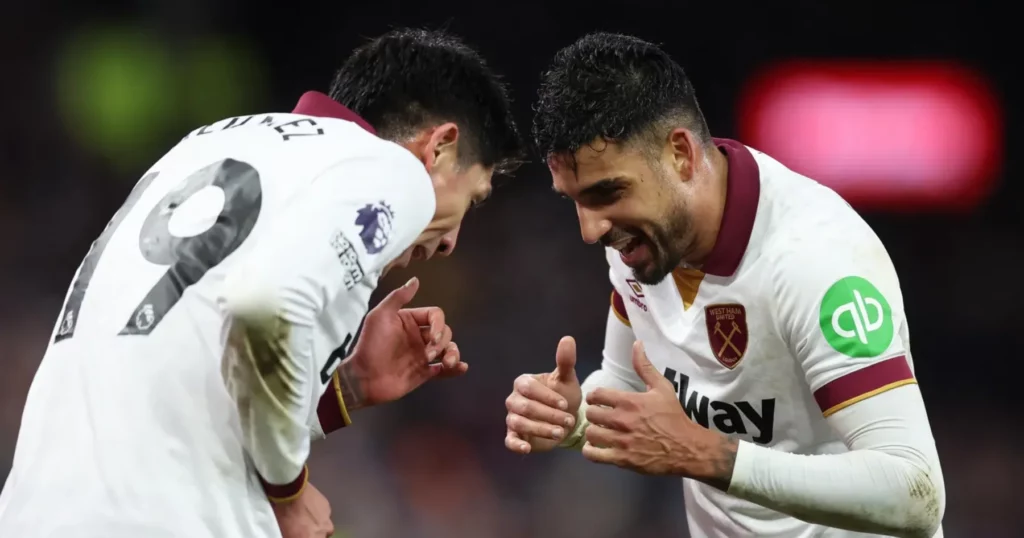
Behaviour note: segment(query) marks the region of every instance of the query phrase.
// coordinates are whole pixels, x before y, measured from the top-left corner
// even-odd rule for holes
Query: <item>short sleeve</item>
[[[791,351],[798,361],[818,405],[826,417],[848,406],[894,388],[916,382],[911,367],[908,329],[900,286],[895,269],[882,243],[862,219],[837,219],[845,222],[811,230],[787,239],[781,248],[772,249],[779,254],[772,264],[773,289],[779,328]]]

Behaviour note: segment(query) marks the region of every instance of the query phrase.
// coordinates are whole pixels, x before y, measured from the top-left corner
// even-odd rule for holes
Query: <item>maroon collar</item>
[[[346,120],[357,124],[372,134],[376,135],[375,129],[366,121],[348,108],[322,93],[314,91],[307,91],[302,96],[291,113],[319,117],[326,117]]]
[[[703,273],[724,277],[732,276],[738,267],[748,246],[753,228],[758,205],[760,186],[760,174],[758,166],[749,150],[741,143],[728,139],[714,138],[715,145],[726,155],[728,166],[726,198],[719,232],[712,251],[702,269]]]

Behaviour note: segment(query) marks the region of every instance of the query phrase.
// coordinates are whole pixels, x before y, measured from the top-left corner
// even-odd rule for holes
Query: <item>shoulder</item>
[[[768,178],[771,209],[771,227],[765,237],[762,254],[765,258],[769,291],[780,312],[802,312],[841,291],[883,295],[896,307],[902,307],[900,286],[895,268],[882,241],[863,218],[835,192],[776,163],[781,170],[772,170],[773,176]]]
[[[765,197],[770,207],[770,225],[764,240],[763,252],[776,276],[798,275],[803,278],[818,271],[828,275],[835,271],[871,268],[891,270],[891,260],[881,240],[867,222],[837,193],[811,179],[792,171],[765,154],[753,150],[765,174]]]
[[[352,124],[351,129],[358,132],[350,133],[352,137],[346,137],[346,142],[355,144],[342,151],[326,165],[315,181],[324,181],[344,183],[354,196],[361,197],[368,195],[379,196],[384,202],[401,206],[412,205],[433,216],[435,197],[432,180],[425,167],[411,152],[399,145],[379,138]]]

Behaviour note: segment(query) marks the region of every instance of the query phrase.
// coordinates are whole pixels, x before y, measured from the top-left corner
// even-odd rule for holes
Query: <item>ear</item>
[[[448,122],[433,128],[428,139],[425,165],[426,165],[428,172],[439,166],[449,166],[455,164],[457,156],[457,145],[460,132],[458,126],[452,122]]]
[[[693,177],[698,162],[701,157],[701,145],[697,139],[690,130],[683,128],[676,128],[669,133],[667,144],[667,151],[671,156],[673,168],[681,180],[686,181]]]

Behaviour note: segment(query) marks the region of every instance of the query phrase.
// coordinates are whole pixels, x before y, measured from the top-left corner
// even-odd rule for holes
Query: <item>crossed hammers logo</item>
[[[714,328],[715,333],[722,336],[724,343],[718,351],[717,356],[722,357],[727,347],[732,349],[735,353],[736,358],[740,357],[742,353],[737,346],[732,343],[732,339],[736,334],[741,332],[741,328],[735,321],[731,321],[731,330],[727,335],[721,327],[721,322],[716,322]]]

